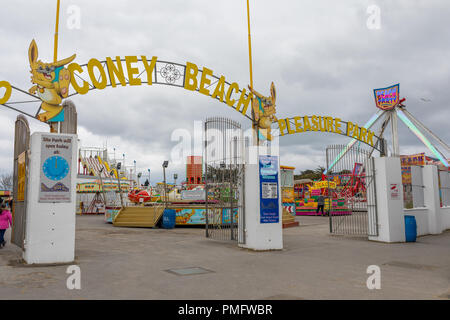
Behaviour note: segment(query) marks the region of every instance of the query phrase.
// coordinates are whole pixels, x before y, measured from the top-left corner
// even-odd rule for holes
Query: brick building
[[[186,171],[186,178],[187,184],[201,184],[202,182],[202,157],[200,156],[188,156],[187,158]]]

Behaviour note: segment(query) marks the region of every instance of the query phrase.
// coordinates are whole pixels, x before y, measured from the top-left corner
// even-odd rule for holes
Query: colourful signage
[[[419,153],[421,154],[407,155],[401,155],[400,157],[402,166],[409,166],[414,165],[421,166],[425,165],[425,153]]]
[[[85,183],[78,183],[77,186],[77,192],[80,193],[91,193],[102,192],[101,184],[97,182],[87,182]],[[105,182],[104,184],[103,182],[104,191],[106,192],[110,191],[114,191],[118,192],[118,185],[117,183]],[[121,188],[123,192],[124,192],[128,191],[129,187],[129,183],[121,182]]]
[[[375,102],[377,107],[383,110],[390,110],[392,109],[398,104],[399,100],[399,84],[397,84],[392,86],[384,88],[376,89],[374,89],[374,94]]]
[[[401,155],[400,158],[401,162],[402,182],[404,184],[411,184],[412,179],[411,178],[411,166],[414,165],[420,166],[425,165],[425,153],[419,153],[421,154],[405,155]]]
[[[328,188],[328,187],[332,189],[336,189],[336,182],[330,181],[316,181],[311,189],[312,190],[320,189],[324,188]]]
[[[26,177],[26,155],[27,151],[23,151],[18,157],[18,179],[17,202],[21,202],[25,200]]]

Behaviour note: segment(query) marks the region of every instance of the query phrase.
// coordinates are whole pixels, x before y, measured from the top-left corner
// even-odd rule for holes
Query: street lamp
[[[122,191],[120,181],[120,176],[121,162],[118,162],[116,168],[117,173],[118,185],[120,197],[121,204],[122,208],[124,207],[122,195]],[[113,173],[112,171],[111,173]]]
[[[141,187],[140,180],[141,175],[142,177],[142,172],[139,172],[137,176],[138,181],[138,185],[139,189]]]
[[[162,165],[163,169],[164,188],[164,199],[165,207],[167,207],[167,195],[166,178],[165,170],[168,166],[168,162],[170,161],[165,160]]]

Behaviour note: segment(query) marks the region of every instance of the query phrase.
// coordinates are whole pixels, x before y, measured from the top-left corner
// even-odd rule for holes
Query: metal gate
[[[206,232],[206,237],[219,240],[233,240],[243,244],[245,240],[244,229],[245,224],[244,207],[244,141],[241,126],[238,122],[226,118],[218,117],[205,119],[205,146],[204,150],[205,178],[205,190],[206,222],[205,226]]]
[[[341,145],[333,145],[327,147],[326,151],[327,165],[327,169],[332,161],[345,152],[344,156],[339,159],[334,166],[327,174],[327,181],[336,181],[336,189],[329,189],[328,194],[330,206],[329,209],[329,217],[330,233],[340,235],[371,236],[378,236],[378,230],[375,180],[374,159],[370,152],[359,147],[354,146],[347,150],[347,146]],[[341,210],[334,210],[332,209],[340,206]]]

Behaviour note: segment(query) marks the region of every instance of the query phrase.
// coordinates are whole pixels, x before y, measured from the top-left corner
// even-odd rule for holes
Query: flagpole
[[[57,0],[56,17],[55,31],[54,38],[54,63],[58,62],[57,61],[57,56],[58,40],[58,36],[59,18],[60,4],[60,0]],[[53,122],[49,123],[51,133],[57,133],[59,129],[59,122]]]
[[[249,65],[250,81],[250,85],[253,90],[253,84],[252,61],[251,39],[250,24],[250,11],[249,0],[247,0],[247,12],[248,32],[248,36],[249,58]],[[259,141],[258,126],[256,126],[254,121],[255,117],[254,111],[252,106],[251,111],[253,121],[252,125],[253,137],[253,144],[255,145],[259,145]],[[253,103],[253,97],[250,102]]]
[[[252,58],[251,41],[250,22],[250,13],[249,0],[247,0],[247,9],[248,27],[248,37],[249,55],[249,62],[250,80],[250,85],[252,88],[253,90],[253,83],[252,64]]]
[[[54,38],[54,62],[57,62],[57,58],[58,40],[58,36],[59,18],[60,4],[60,0],[57,0],[57,4],[56,19],[55,31]]]

